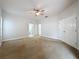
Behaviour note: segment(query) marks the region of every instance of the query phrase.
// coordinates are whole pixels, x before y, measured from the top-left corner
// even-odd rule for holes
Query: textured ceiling
[[[47,10],[49,11],[45,14],[48,15],[55,15],[61,12],[62,11],[70,5],[71,5],[73,1],[76,1],[74,0],[2,0],[2,4],[3,10],[9,13],[11,13],[19,15],[28,15],[29,14],[28,11],[32,11],[34,7],[35,8],[39,8],[42,9]]]

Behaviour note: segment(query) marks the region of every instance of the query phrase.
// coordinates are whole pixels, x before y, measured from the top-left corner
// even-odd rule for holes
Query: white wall
[[[29,23],[34,23],[34,22],[32,18],[23,17],[12,14],[5,12],[3,14],[3,40],[7,40],[11,39],[9,40],[13,39],[25,37],[27,37],[28,33],[28,29],[27,28]]]
[[[54,17],[50,18],[49,17],[45,19],[41,19],[42,29],[42,36],[46,36],[46,37],[58,39],[58,25],[57,20],[58,22],[57,16],[55,19]]]

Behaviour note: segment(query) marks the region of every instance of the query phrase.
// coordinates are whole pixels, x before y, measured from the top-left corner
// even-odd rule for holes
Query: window
[[[30,23],[28,27],[29,37],[33,37],[35,35],[41,35],[41,24],[34,24]]]
[[[34,29],[33,31],[34,27],[34,24],[29,24],[29,37],[32,37],[33,35],[33,33]]]
[[[38,34],[41,35],[41,24],[38,24]]]

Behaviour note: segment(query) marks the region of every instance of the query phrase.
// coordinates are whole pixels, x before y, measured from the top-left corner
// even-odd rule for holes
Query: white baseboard
[[[21,36],[23,37],[19,37],[7,39],[3,39],[2,41],[6,41],[13,40],[21,39],[22,38],[32,37],[34,36]]]
[[[19,37],[7,39],[6,39],[1,40],[4,41],[15,40],[23,38],[26,38],[28,36],[21,36],[23,37]]]

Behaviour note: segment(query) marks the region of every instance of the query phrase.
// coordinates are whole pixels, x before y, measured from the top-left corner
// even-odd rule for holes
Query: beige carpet
[[[0,49],[0,59],[79,59],[79,54],[78,50],[77,50],[74,48],[61,41],[53,39],[51,40],[50,38],[40,37],[37,37],[33,38],[25,38],[17,40],[14,40],[3,42],[3,45]]]

